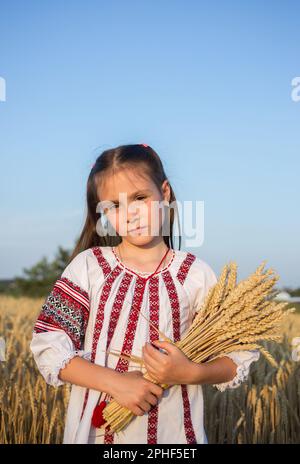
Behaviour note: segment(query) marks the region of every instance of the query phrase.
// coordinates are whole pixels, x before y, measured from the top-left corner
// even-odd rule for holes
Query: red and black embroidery
[[[181,336],[180,306],[176,288],[172,276],[168,270],[167,273],[163,274],[164,281],[166,286],[172,311],[173,339],[176,342],[180,340]],[[183,406],[184,422],[184,426],[187,444],[196,444],[197,442],[192,422],[190,405],[187,388],[187,385],[183,384],[181,386]],[[191,265],[195,258],[192,254],[188,253],[177,274],[178,280],[182,283],[184,282]]]
[[[177,277],[182,286],[186,278],[192,264],[195,261],[196,257],[194,254],[188,252],[185,258],[180,266],[178,271],[177,273]]]
[[[91,361],[95,362],[97,348],[101,332],[103,327],[105,307],[109,297],[114,282],[122,270],[118,265],[113,270],[102,253],[101,247],[94,247],[93,251],[101,267],[106,280],[103,287],[101,294],[97,312],[94,330],[92,348],[92,357]],[[140,306],[142,301],[147,279],[137,276],[132,305],[127,323],[127,327],[124,327],[124,338],[121,352],[128,354],[131,353],[139,317]],[[171,304],[172,312],[173,331],[174,341],[180,340],[180,306],[176,288],[173,278],[167,269],[160,274],[163,276]],[[126,272],[116,293],[113,304],[110,321],[108,329],[107,348],[113,337],[114,332],[117,325],[121,308],[132,277],[131,275]],[[196,439],[191,418],[191,412],[188,391],[185,385],[181,385],[185,435],[187,443],[196,443]],[[159,284],[159,280],[156,275],[149,280],[149,285],[150,321],[158,328],[159,326],[159,294],[158,290]],[[148,416],[148,426],[147,437],[148,443],[157,443],[158,418],[159,410],[157,406],[149,411]],[[187,276],[189,270],[196,257],[192,254],[188,253],[180,267],[176,276],[181,284],[183,284]],[[128,361],[124,359],[120,358],[115,369],[120,372],[124,372],[128,370]],[[114,433],[106,428],[104,439],[104,444],[112,444],[114,441]],[[82,419],[89,395],[89,390],[87,389],[85,395],[81,416]],[[151,326],[149,328],[151,341],[157,338],[157,334]]]
[[[134,340],[142,302],[144,292],[146,283],[148,279],[143,278],[138,276],[136,280],[135,285],[133,300],[128,319],[121,352],[129,355],[131,354]],[[129,364],[128,359],[120,358],[119,357],[115,370],[119,372],[124,372],[128,371]],[[104,438],[104,444],[114,444],[114,433],[106,428]]]
[[[102,252],[101,247],[97,246],[93,247],[92,246],[92,251],[95,256],[96,257],[100,267],[102,269],[105,279],[110,274],[112,270],[110,265],[106,259],[105,258]]]
[[[99,338],[102,330],[104,320],[105,308],[114,282],[121,272],[122,270],[120,266],[116,266],[113,270],[105,258],[100,247],[94,247],[92,250],[97,259],[106,280],[102,289],[98,307],[96,317],[94,328],[92,346],[91,362],[95,362],[96,355]],[[122,280],[122,284],[115,301],[113,305],[112,319],[110,321],[110,326],[108,330],[108,343],[113,335],[113,333],[118,317],[117,313],[120,311],[131,279],[126,278]],[[86,389],[80,419],[82,419],[87,403],[89,396],[89,389]]]
[[[159,299],[159,280],[158,275],[149,280],[149,318],[152,324],[149,325],[149,335],[151,343],[159,338],[158,333],[154,327],[159,328],[159,308],[160,304]],[[158,403],[150,409],[148,413],[148,419],[147,442],[149,444],[157,444],[158,414],[159,416],[159,403]]]
[[[74,343],[75,349],[79,350],[83,348],[83,344],[89,315],[89,298],[88,293],[81,288],[66,277],[62,277],[56,281],[51,292],[50,292],[34,325],[33,332],[38,333],[42,332],[62,330],[66,332]]]
[[[108,350],[114,335],[115,330],[119,319],[126,295],[129,289],[129,286],[133,277],[131,274],[125,273],[123,277],[119,287],[117,291],[117,294],[113,303],[113,304],[110,316],[107,339],[106,350]]]

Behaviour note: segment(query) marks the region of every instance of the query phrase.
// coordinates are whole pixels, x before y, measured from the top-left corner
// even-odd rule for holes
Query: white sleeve
[[[60,370],[75,356],[81,356],[90,360],[90,353],[84,350],[84,340],[89,314],[89,284],[87,264],[87,252],[83,251],[76,256],[68,265],[63,272],[60,278],[56,280],[49,295],[47,296],[33,327],[32,338],[30,345],[30,349],[40,372],[48,384],[56,387],[67,383],[58,377]]]
[[[253,350],[242,350],[229,353],[225,356],[230,358],[234,361],[237,366],[236,373],[235,377],[231,380],[227,382],[212,385],[218,389],[218,390],[223,391],[227,389],[234,389],[240,386],[243,381],[247,380],[249,374],[250,366],[252,362],[258,361],[260,354],[259,349]]]

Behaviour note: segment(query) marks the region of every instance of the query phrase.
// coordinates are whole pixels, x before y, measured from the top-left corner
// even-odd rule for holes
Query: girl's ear
[[[169,202],[170,200],[171,194],[170,190],[170,186],[168,181],[167,179],[163,182],[162,187],[162,188],[164,199],[164,200]]]

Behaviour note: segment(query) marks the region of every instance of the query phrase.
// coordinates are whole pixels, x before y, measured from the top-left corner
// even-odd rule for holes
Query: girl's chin
[[[152,238],[149,234],[142,233],[144,234],[140,233],[141,234],[135,234],[131,233],[133,234],[128,234],[128,236],[127,237],[131,239],[139,240],[140,241],[144,239],[149,240],[149,238],[153,239]]]

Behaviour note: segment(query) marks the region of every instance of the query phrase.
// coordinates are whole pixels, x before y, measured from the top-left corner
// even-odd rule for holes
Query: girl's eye
[[[106,214],[113,210],[120,205],[116,204],[114,204],[112,205],[104,210],[104,214]]]
[[[119,204],[117,203],[115,203],[112,205],[108,208],[107,207],[107,211],[114,210],[114,209],[119,207]],[[146,196],[139,196],[135,198],[138,200],[142,200],[146,198]]]

